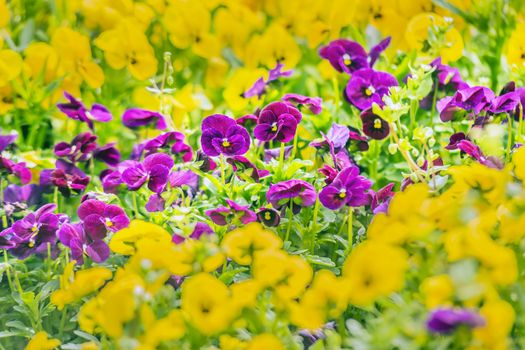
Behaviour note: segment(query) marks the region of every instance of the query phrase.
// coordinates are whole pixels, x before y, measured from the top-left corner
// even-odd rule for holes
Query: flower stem
[[[290,204],[288,210],[288,225],[286,233],[284,242],[288,241],[290,236],[293,220],[293,201],[290,201]]]
[[[14,292],[12,279],[11,276],[11,267],[8,262],[7,250],[4,249],[3,251],[4,259],[4,263],[6,266],[6,273],[10,290],[12,294]]]
[[[347,221],[348,227],[348,240],[349,252],[352,250],[353,246],[353,207],[349,206],[348,213],[348,217]]]
[[[285,147],[283,142],[282,141],[280,145],[279,163],[279,167],[278,172],[281,177],[283,173],[284,160]]]
[[[67,314],[67,310],[68,306],[66,304],[63,309],[62,311],[60,323],[59,328],[58,337],[61,338],[65,324]]]
[[[519,120],[518,121],[517,142],[521,142],[522,134],[523,115],[523,110],[524,106],[523,105],[519,105],[518,108],[519,112],[518,113]]]
[[[295,159],[297,153],[298,141],[298,133],[297,130],[294,136],[293,142],[293,146],[292,150],[291,159]]]
[[[506,162],[507,161],[509,160],[512,144],[512,140],[513,128],[512,123],[512,119],[509,115],[507,123],[508,125],[507,145],[505,155]]]
[[[220,155],[220,165],[221,177],[222,183],[224,187],[224,189],[226,184],[225,173],[225,159],[222,153]]]
[[[137,200],[137,196],[136,191],[133,191],[132,194],[132,198],[135,215],[135,218],[138,219],[140,215],[139,213]]]

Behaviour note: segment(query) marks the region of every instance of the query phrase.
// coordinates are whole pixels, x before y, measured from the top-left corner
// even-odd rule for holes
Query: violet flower
[[[69,197],[72,193],[77,194],[81,193],[87,186],[89,184],[90,178],[73,164],[63,160],[59,159],[56,162],[56,169],[46,169],[41,172],[40,177],[40,184],[43,186],[47,186],[52,185],[58,187],[58,189],[64,196]]]
[[[430,314],[426,324],[429,331],[434,333],[447,334],[451,333],[459,327],[462,326],[466,326],[470,328],[480,327],[485,325],[485,320],[476,312],[465,309],[440,308],[433,311]]]
[[[62,157],[66,158],[73,163],[86,161],[91,158],[93,152],[97,147],[96,141],[98,137],[89,132],[84,132],[86,133],[81,133],[74,137],[71,143],[63,142],[57,143],[54,147],[54,154],[58,157]]]
[[[125,126],[129,128],[134,129],[144,126],[147,126],[155,124],[156,129],[162,130],[167,128],[166,118],[160,113],[152,111],[142,109],[138,108],[132,108],[125,111],[122,116],[122,121]]]
[[[79,100],[75,98],[70,94],[68,92],[64,92],[64,96],[69,102],[56,104],[61,112],[63,112],[68,117],[72,119],[81,121],[87,123],[90,129],[94,129],[93,120],[103,122],[107,122],[111,120],[112,116],[108,109],[104,106],[100,104],[93,104],[90,110]]]
[[[99,177],[100,177],[101,182],[105,193],[116,193],[119,186],[123,183],[120,172],[116,170],[107,169],[103,171],[102,171]]]
[[[476,86],[459,90],[452,96],[445,97],[437,102],[436,107],[440,115],[440,119],[444,122],[450,121],[456,119],[460,116],[469,114],[475,116],[492,106],[492,102],[495,97],[493,92],[488,88],[481,86]]]
[[[490,156],[485,156],[480,148],[468,139],[464,139],[457,143],[457,148],[466,154],[478,161],[479,163],[491,168],[502,169],[504,165],[498,158]]]
[[[302,207],[307,207],[313,205],[316,200],[317,194],[314,187],[310,184],[302,180],[297,180],[294,179],[290,180],[284,181],[271,185],[266,195],[267,200],[276,209],[286,208],[291,207],[294,213],[298,213]]]
[[[289,104],[282,102],[273,102],[266,106],[261,112],[258,119],[258,123],[254,130],[254,134],[257,139],[261,141],[267,141],[276,140],[285,143],[293,139],[295,135],[297,127],[302,118],[302,114],[296,108]]]
[[[190,239],[198,240],[203,236],[205,235],[210,236],[215,234],[215,233],[211,227],[207,224],[203,222],[197,222],[192,232],[189,236]],[[176,244],[180,244],[186,240],[186,237],[176,234],[174,234],[172,238],[172,242]]]
[[[15,132],[14,134],[0,135],[0,153],[2,152],[16,140],[18,136]]]
[[[303,105],[307,106],[313,115],[319,115],[322,111],[322,99],[319,97],[310,97],[293,93],[288,93],[283,96],[281,100],[285,102],[297,105],[298,108]]]
[[[244,180],[251,178],[254,182],[259,182],[261,178],[269,175],[269,171],[263,169],[259,169],[247,158],[243,156],[233,156],[235,157],[228,158],[227,162],[231,164],[234,171],[239,179]]]
[[[381,140],[385,138],[389,135],[390,129],[388,122],[383,119],[377,115],[373,113],[372,109],[364,110],[360,115],[363,126],[363,133],[369,137],[376,140]]]
[[[166,150],[170,151],[174,155],[178,155],[185,162],[191,161],[193,156],[193,152],[192,148],[188,144],[184,143],[185,136],[181,132],[171,131],[162,134],[143,143],[142,151],[146,152],[146,156],[151,154],[156,153],[160,150]]]
[[[390,74],[385,72],[377,71],[368,68],[364,68],[354,72],[351,77],[345,89],[345,95],[349,102],[359,109],[364,110],[371,108],[374,102],[382,107],[384,104],[382,100],[384,95],[388,94],[390,87],[399,85],[396,78]]]
[[[226,199],[227,206],[222,206],[211,210],[207,210],[205,213],[214,223],[220,226],[225,226],[231,224],[236,225],[247,224],[253,222],[257,220],[256,214],[251,210],[250,210],[248,204],[247,206],[243,206],[229,199]]]
[[[20,186],[13,184],[9,184],[4,190],[4,202],[6,203],[15,204],[19,206],[23,203],[26,207],[29,206],[36,205],[41,202],[42,198],[42,189],[39,185],[31,184]]]
[[[319,55],[323,58],[328,60],[333,67],[339,72],[344,72],[348,74],[351,74],[356,71],[363,68],[369,68],[368,56],[364,48],[359,43],[345,39],[338,39],[331,42],[326,46],[322,47],[319,51]]]
[[[449,150],[453,150],[458,149],[458,143],[463,140],[468,140],[468,138],[465,133],[461,132],[459,132],[451,135],[449,139],[449,143],[446,147],[445,145],[445,149]]]
[[[105,238],[108,231],[116,232],[128,226],[130,221],[124,210],[116,205],[107,204],[101,201],[94,199],[89,199],[80,204],[77,210],[78,217],[82,220],[86,234],[93,240],[99,240]]]
[[[31,213],[22,219],[15,222],[11,227],[12,239],[17,245],[10,250],[14,256],[20,259],[25,259],[36,251],[41,253],[47,249],[47,244],[53,244],[56,240],[56,232],[59,226],[59,219],[57,215],[52,212],[56,209],[56,204],[46,204],[33,213]]]
[[[276,148],[264,149],[264,153],[263,160],[267,163],[271,161],[271,159],[279,159],[280,155],[280,147]],[[285,146],[284,149],[284,160],[288,159],[291,155],[293,148],[292,144],[289,146]]]
[[[268,71],[268,79],[265,81],[263,77],[260,77],[243,95],[243,97],[248,98],[256,96],[259,98],[265,93],[267,88],[270,84],[272,82],[282,77],[289,77],[293,74],[293,70],[282,71],[284,64],[277,62],[276,67]]]
[[[250,137],[246,129],[235,122],[235,120],[224,115],[216,114],[207,117],[203,120],[202,125],[201,146],[205,154],[209,156],[218,156],[221,154],[228,156],[242,155],[246,153],[250,146]]]
[[[134,161],[129,161],[131,165],[122,172],[122,181],[127,184],[129,189],[133,191],[137,190],[147,183],[148,188],[155,193],[163,192],[162,191],[167,183],[170,171],[174,164],[173,160],[169,155],[162,153],[156,153],[146,157],[142,163]]]
[[[346,205],[354,207],[357,207],[365,205],[369,203],[369,199],[367,192],[370,188],[372,184],[371,181],[362,176],[359,175],[359,168],[355,166],[351,166],[344,169],[339,173],[331,184],[323,188],[319,194],[319,200],[325,207],[332,210],[336,210]]]
[[[371,190],[369,192],[371,199],[370,207],[374,214],[383,213],[387,213],[388,206],[395,193],[392,190],[395,185],[394,183],[390,183],[382,188],[376,192]]]
[[[17,163],[11,160],[0,155],[0,174],[4,177],[3,173],[7,174],[11,174],[18,178],[22,184],[26,184],[31,181],[32,175],[30,171],[26,166],[25,162],[21,162]]]
[[[58,231],[57,236],[62,244],[70,248],[72,259],[76,261],[77,264],[84,264],[84,254],[91,258],[94,262],[99,263],[104,262],[110,256],[110,250],[107,244],[100,238],[92,237],[86,233],[82,224],[78,223],[73,224],[69,223],[64,223]]]
[[[116,166],[120,162],[121,156],[119,150],[115,147],[115,143],[108,143],[108,144],[98,147],[93,151],[93,157],[98,160],[99,160],[111,166]]]

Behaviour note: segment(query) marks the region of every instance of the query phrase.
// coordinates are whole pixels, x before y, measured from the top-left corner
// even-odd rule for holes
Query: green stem
[[[295,159],[297,153],[298,141],[298,132],[296,129],[296,132],[294,136],[293,142],[293,146],[291,156],[292,161],[294,159]]]
[[[14,293],[13,282],[12,283],[11,272],[11,267],[8,262],[7,250],[4,249],[3,251],[4,259],[4,263],[6,266],[6,273],[8,281],[9,286],[11,293]]]
[[[435,86],[433,94],[431,111],[430,118],[430,127],[433,127],[434,121],[434,114],[436,110],[437,96],[439,84],[439,81],[435,81]]]
[[[138,192],[134,191],[132,193],[132,198],[133,204],[135,215],[135,219],[138,219],[140,215],[138,207],[137,198],[137,193]]]
[[[64,306],[64,307],[62,311],[60,323],[59,327],[58,338],[60,339],[63,333],[67,316],[67,311],[68,305]]]
[[[284,242],[288,241],[290,236],[293,220],[293,201],[290,201],[290,204],[288,210],[288,225],[286,233]]]
[[[281,141],[280,148],[279,161],[279,165],[278,174],[279,174],[281,178],[283,173],[284,160],[285,148],[285,144],[282,142]]]
[[[225,159],[222,153],[220,155],[220,163],[221,179],[224,189],[226,184],[225,173]]]
[[[349,206],[348,213],[348,217],[347,221],[348,227],[348,240],[349,252],[352,250],[353,246],[353,207]]]
[[[506,149],[505,156],[506,161],[508,161],[510,156],[510,153],[512,145],[512,137],[513,131],[512,122],[512,118],[510,117],[508,117],[507,122],[508,130],[507,141],[507,145]]]
[[[522,133],[523,115],[523,105],[519,105],[518,108],[519,112],[518,113],[519,120],[518,121],[518,127],[517,138],[517,142],[521,142],[522,140]]]
[[[317,196],[313,211],[313,215],[311,224],[309,242],[308,241],[309,246],[309,250],[313,253],[313,252],[315,246],[317,234],[317,219],[319,210],[320,202]]]

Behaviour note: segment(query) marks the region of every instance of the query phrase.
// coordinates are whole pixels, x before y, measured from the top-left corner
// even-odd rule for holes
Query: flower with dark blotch
[[[14,134],[0,135],[0,153],[5,150],[9,146],[17,139],[18,136],[15,132]]]
[[[259,182],[261,178],[269,175],[269,171],[263,169],[259,169],[247,158],[243,156],[236,156],[228,158],[227,162],[231,164],[234,171],[239,179],[244,180],[251,178],[254,182]]]
[[[64,196],[69,197],[72,193],[77,194],[82,193],[89,183],[90,179],[86,174],[73,164],[58,158],[55,169],[46,169],[41,172],[40,177],[40,184],[43,186],[56,186],[58,189]]]
[[[74,137],[70,143],[64,142],[57,143],[54,147],[54,152],[57,157],[62,157],[66,158],[73,163],[80,161],[80,162],[85,161],[91,158],[92,153],[97,147],[96,141],[98,137],[89,132],[84,132],[86,133],[81,133]]]
[[[121,156],[119,150],[115,147],[115,143],[108,143],[108,144],[98,147],[93,151],[93,156],[94,158],[103,162],[111,166],[116,166],[120,162]]]
[[[170,171],[174,164],[172,157],[163,153],[156,153],[146,157],[143,162],[130,161],[129,165],[122,173],[122,181],[127,184],[129,189],[133,191],[137,190],[147,183],[148,188],[155,193],[161,193],[167,183]]]
[[[199,166],[199,170],[206,172],[212,171],[216,169],[217,167],[217,163],[210,157],[202,151],[198,150],[196,154],[196,158],[195,163],[200,165]]]
[[[344,72],[350,74],[360,69],[369,67],[368,56],[364,48],[359,43],[345,39],[338,39],[331,42],[326,46],[322,47],[319,52],[321,57],[328,60],[333,67],[339,72]]]
[[[318,172],[324,176],[325,178],[324,180],[326,185],[328,185],[332,183],[335,179],[337,177],[338,171],[334,168],[326,164],[324,164],[320,169],[319,167]]]
[[[0,249],[4,249],[8,250],[12,248],[16,247],[16,242],[12,239],[13,235],[12,227],[8,227],[0,232]]]
[[[57,233],[58,238],[63,245],[70,248],[72,259],[76,261],[77,264],[84,264],[84,255],[88,256],[96,263],[104,262],[110,256],[110,249],[104,240],[98,238],[94,238],[87,234],[82,224],[80,223],[63,223]]]
[[[281,151],[279,146],[278,148],[272,148],[266,149],[264,150],[264,154],[263,161],[267,163],[271,161],[271,159],[279,159]],[[285,146],[284,149],[284,155],[283,155],[285,160],[289,158],[292,152],[293,146],[291,145],[289,146]]]
[[[383,213],[387,213],[388,206],[395,193],[392,190],[395,185],[394,183],[390,183],[382,188],[376,192],[370,189],[369,193],[371,198],[370,208],[374,214]]]
[[[316,115],[320,114],[322,111],[322,99],[319,97],[310,97],[298,94],[293,93],[289,93],[282,96],[282,101],[289,103],[295,104],[298,108],[303,105],[308,107],[311,112]]]
[[[107,122],[111,120],[112,116],[108,109],[104,106],[100,104],[93,104],[90,110],[79,100],[75,98],[70,94],[64,91],[64,95],[68,101],[67,103],[60,103],[56,105],[62,113],[63,112],[68,117],[72,119],[81,121],[87,123],[90,129],[94,129],[93,120],[103,122]]]
[[[475,116],[481,112],[490,108],[495,97],[494,93],[489,88],[481,86],[475,86],[458,90],[453,96],[449,96],[442,99],[437,102],[436,107],[440,115],[440,119],[444,122],[450,121],[464,115],[471,114]]]
[[[444,147],[448,150],[453,150],[458,149],[458,143],[463,140],[468,140],[468,137],[463,132],[459,132],[451,135],[449,139],[449,144],[446,146]]]
[[[371,181],[360,175],[359,174],[359,168],[355,166],[351,166],[344,169],[339,173],[331,184],[323,188],[319,194],[319,200],[325,207],[332,210],[336,210],[346,205],[354,207],[358,207],[368,204],[370,199],[367,193],[372,184]]]
[[[271,227],[275,227],[279,225],[280,221],[280,215],[278,211],[272,208],[262,208],[257,212],[257,216],[258,222],[262,223],[266,226]]]
[[[30,182],[32,177],[30,170],[26,166],[26,162],[21,162],[17,163],[7,158],[0,156],[0,174],[4,173],[11,174],[15,176],[19,179],[22,184],[26,184]]]
[[[142,151],[146,152],[146,156],[157,152],[160,150],[165,150],[169,151],[174,155],[178,156],[185,162],[191,161],[193,156],[193,152],[192,148],[188,144],[184,143],[185,136],[181,132],[171,131],[162,134],[143,143]]]
[[[361,110],[365,110],[371,108],[374,102],[382,107],[384,104],[382,99],[389,91],[390,87],[399,85],[396,78],[390,74],[385,72],[377,71],[367,68],[366,68],[355,71],[352,75],[345,89],[345,96],[351,104]]]
[[[204,235],[210,236],[215,234],[215,233],[211,227],[207,224],[203,222],[197,222],[192,232],[189,236],[190,239],[193,239],[198,240]],[[174,234],[172,238],[172,242],[176,243],[174,244],[179,244],[185,241],[186,237],[176,234]]]
[[[134,129],[144,126],[148,126],[154,124],[156,129],[162,130],[167,128],[166,120],[164,116],[160,113],[152,111],[142,109],[138,108],[132,108],[125,111],[122,116],[122,121],[125,126],[129,128]]]
[[[99,176],[103,187],[104,192],[109,193],[116,193],[119,186],[123,183],[120,172],[116,170],[107,169],[103,171],[102,171]]]
[[[464,139],[457,143],[457,148],[466,154],[478,161],[479,163],[491,168],[502,169],[504,165],[497,157],[489,156],[485,156],[480,147],[475,144],[468,139]]]
[[[247,224],[251,222],[256,221],[257,218],[255,213],[251,210],[250,210],[248,205],[246,206],[241,205],[229,199],[226,200],[227,205],[219,207],[218,208],[206,211],[205,214],[216,224],[221,226],[225,226],[231,224],[236,225]]]
[[[427,329],[431,332],[436,333],[447,334],[451,333],[459,327],[464,326],[471,328],[480,327],[485,325],[485,320],[476,312],[465,309],[441,308],[431,312],[427,320]]]
[[[360,115],[363,126],[363,133],[372,139],[381,140],[385,138],[389,135],[390,128],[388,122],[383,119],[377,115],[373,113],[372,109],[364,110]]]
[[[47,251],[47,244],[53,244],[56,240],[56,232],[59,226],[59,219],[57,215],[53,213],[56,208],[56,204],[46,204],[33,213],[31,213],[22,219],[15,222],[11,227],[12,239],[17,245],[10,250],[14,256],[20,259],[25,259],[34,252],[41,252],[44,247]]]
[[[271,185],[266,195],[267,200],[276,209],[287,208],[291,207],[294,213],[298,213],[302,207],[307,207],[313,205],[316,200],[317,194],[314,187],[310,184],[302,180],[297,180],[294,179],[290,180],[284,181]]]
[[[101,201],[94,199],[89,199],[80,204],[77,210],[78,216],[83,223],[86,234],[93,240],[99,240],[105,238],[108,231],[115,232],[128,226],[130,221],[124,210],[117,205],[107,204]]]
[[[251,142],[249,134],[245,128],[237,124],[235,120],[224,115],[216,114],[203,119],[202,126],[201,144],[204,152],[209,156],[218,156],[221,154],[227,156],[244,155],[248,150]]]
[[[282,102],[273,102],[266,106],[261,112],[258,119],[257,125],[254,130],[254,134],[257,139],[261,141],[268,141],[275,140],[283,143],[288,142],[294,138],[297,127],[302,118],[300,111],[290,104]]]
[[[513,92],[508,92],[501,95],[495,98],[491,102],[489,109],[490,112],[494,114],[507,113],[514,112],[520,102],[520,98],[518,93],[511,91]]]

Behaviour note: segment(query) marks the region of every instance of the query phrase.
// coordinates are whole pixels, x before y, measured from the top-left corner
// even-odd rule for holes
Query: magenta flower
[[[193,152],[192,148],[188,144],[184,143],[185,135],[179,132],[173,131],[171,132],[167,132],[160,135],[143,143],[142,150],[146,152],[146,156],[155,153],[156,153],[160,150],[165,150],[170,151],[173,155],[177,155],[185,162],[191,161],[193,156]]]
[[[392,190],[395,184],[391,183],[382,188],[376,192],[371,189],[369,192],[371,199],[370,207],[373,213],[377,214],[381,212],[383,213],[387,213],[388,206],[395,193]]]
[[[282,97],[282,101],[293,104],[297,105],[298,108],[303,105],[307,106],[313,115],[319,115],[322,111],[322,99],[319,97],[310,97],[302,95],[292,93],[288,93]]]
[[[254,134],[257,139],[261,141],[267,141],[276,140],[284,143],[288,142],[294,138],[297,127],[302,118],[301,113],[296,108],[289,104],[282,102],[273,102],[265,107],[261,112],[258,119],[257,125],[254,130]]]
[[[374,102],[382,107],[384,104],[382,100],[384,95],[388,94],[390,87],[399,85],[396,78],[390,74],[385,72],[377,71],[368,68],[364,68],[354,72],[351,77],[345,89],[345,95],[349,102],[359,109],[364,110],[371,108]]]
[[[215,234],[215,233],[211,227],[207,224],[203,222],[197,222],[192,232],[189,236],[190,239],[193,239],[198,240],[204,235],[210,236]],[[172,238],[172,242],[176,244],[180,244],[186,240],[186,237],[176,234],[174,234]]]
[[[121,155],[117,148],[115,147],[115,143],[108,143],[108,144],[98,147],[93,151],[93,156],[94,158],[103,162],[111,166],[115,166],[119,163],[121,159]]]
[[[90,257],[94,262],[99,263],[104,262],[110,256],[110,250],[107,244],[101,238],[94,238],[87,234],[82,224],[80,223],[63,223],[57,233],[58,238],[63,245],[69,247],[71,251],[71,258],[76,261],[77,264],[84,264],[84,255]]]
[[[431,312],[427,321],[427,329],[431,332],[436,333],[447,334],[451,333],[459,327],[464,326],[471,328],[480,327],[485,325],[485,320],[478,314],[476,312],[465,309],[440,308]]]
[[[130,221],[124,210],[116,205],[107,204],[101,201],[94,199],[89,199],[80,204],[77,210],[78,216],[83,223],[86,234],[93,240],[99,240],[104,238],[108,231],[115,232],[128,226]]]
[[[62,113],[63,112],[68,117],[72,119],[81,121],[87,123],[90,129],[94,129],[93,120],[103,122],[107,122],[112,120],[112,116],[108,109],[104,106],[100,104],[93,104],[90,110],[79,100],[75,98],[70,94],[64,91],[64,95],[68,101],[67,103],[61,103],[56,105]]]
[[[87,160],[91,158],[92,153],[97,147],[96,141],[98,137],[89,132],[86,132],[76,135],[70,143],[64,142],[57,143],[54,147],[54,152],[57,157],[62,157],[66,158],[73,163],[78,162],[82,162]]]
[[[26,166],[25,162],[21,162],[17,163],[11,160],[0,155],[0,173],[3,177],[5,173],[6,174],[12,174],[18,178],[22,184],[26,184],[31,181],[32,175],[30,171]]]
[[[90,179],[86,174],[73,164],[58,158],[55,169],[46,169],[41,172],[40,177],[40,184],[43,186],[56,186],[61,193],[68,198],[72,194],[79,194],[86,188],[89,183]]]
[[[20,259],[25,259],[33,253],[47,251],[47,244],[54,244],[56,240],[56,232],[59,226],[59,219],[57,215],[53,213],[56,208],[56,204],[46,204],[33,213],[31,213],[22,219],[17,221],[12,225],[11,229],[12,239],[17,245],[10,250],[13,255]]]
[[[146,183],[150,190],[156,193],[162,192],[166,184],[167,184],[170,171],[174,164],[173,160],[169,155],[162,153],[156,153],[146,157],[142,163],[134,161],[129,161],[128,166],[122,173],[121,177],[123,182],[127,184],[129,189],[134,191],[139,189]]]
[[[138,108],[133,108],[126,110],[122,116],[122,121],[125,126],[129,128],[134,129],[144,126],[148,126],[154,124],[157,129],[162,130],[167,128],[165,117],[160,113],[152,111],[142,109]]]
[[[351,166],[344,169],[339,173],[331,184],[323,188],[319,194],[319,200],[325,207],[332,210],[336,210],[346,205],[354,207],[357,207],[365,205],[369,203],[369,197],[367,193],[372,184],[371,181],[362,176],[359,175],[359,168],[355,166]]]
[[[229,224],[238,225],[247,224],[253,222],[257,220],[256,214],[251,210],[250,211],[249,206],[242,206],[231,200],[227,198],[226,202],[228,206],[222,206],[211,210],[207,210],[205,213],[214,223],[221,226],[225,226]]]
[[[16,140],[18,136],[17,134],[8,134],[6,135],[0,135],[0,153],[2,152]]]
[[[280,216],[278,211],[272,208],[261,208],[257,213],[257,221],[264,224],[266,226],[271,227],[275,227],[279,225],[280,221]]]
[[[276,209],[286,208],[291,206],[294,213],[298,213],[302,207],[307,207],[313,205],[316,200],[317,194],[314,187],[305,181],[292,179],[275,184],[270,186],[270,188],[266,194],[266,197],[269,203]]]
[[[293,70],[281,71],[284,66],[281,62],[277,62],[276,67],[268,71],[268,78],[265,82],[264,77],[260,77],[243,95],[243,97],[248,98],[255,96],[259,98],[266,93],[266,90],[270,83],[282,77],[288,77],[293,74]]]
[[[476,116],[483,111],[485,111],[492,106],[492,102],[495,98],[494,93],[488,88],[481,86],[476,86],[459,90],[452,96],[446,97],[438,101],[436,107],[440,115],[440,119],[444,122],[450,121],[456,119],[461,116],[470,115]]]
[[[479,163],[491,168],[502,169],[504,165],[498,158],[491,156],[488,157],[484,155],[481,149],[476,145],[468,139],[464,139],[457,143],[457,148],[466,154],[478,161]]]
[[[251,178],[254,182],[259,182],[261,178],[269,175],[269,171],[262,169],[258,169],[250,160],[243,156],[236,156],[228,158],[227,162],[231,164],[234,171],[239,179],[244,180]]]
[[[229,156],[243,155],[247,152],[250,146],[250,136],[245,128],[237,124],[235,120],[224,115],[216,114],[207,117],[203,120],[202,125],[201,146],[205,154],[209,156],[218,156],[222,154]]]
[[[368,56],[364,48],[359,43],[345,39],[339,39],[331,42],[326,46],[322,47],[319,52],[321,57],[328,60],[333,67],[339,72],[344,72],[348,74],[351,74],[356,71],[363,68],[369,68]]]

